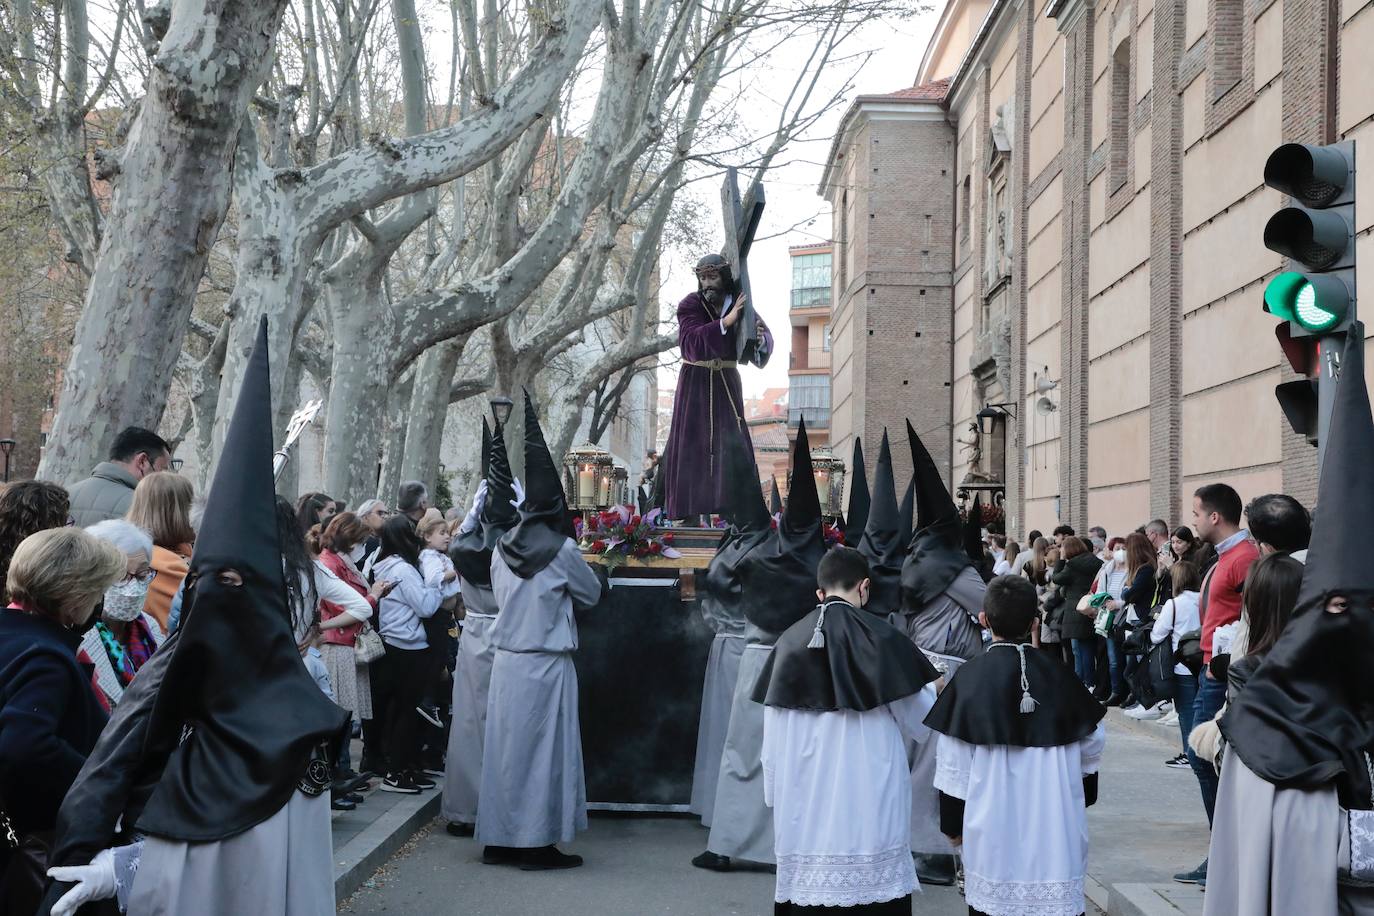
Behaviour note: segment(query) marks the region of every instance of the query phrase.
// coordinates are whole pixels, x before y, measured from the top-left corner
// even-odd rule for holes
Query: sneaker
[[[427,722],[436,728],[443,729],[443,724],[439,718],[437,709],[429,707],[418,706],[414,709],[418,715]]]
[[[1158,724],[1173,727],[1179,725],[1179,717],[1177,711],[1170,711],[1158,720]]]
[[[436,788],[437,783],[418,771],[410,771],[406,775],[410,782],[421,790],[431,790]]]
[[[1174,705],[1172,701],[1168,700],[1162,700],[1158,705],[1158,707],[1163,714],[1167,715],[1174,711]]]
[[[431,777],[442,778],[445,776],[445,770],[441,767],[423,767],[421,773]]]
[[[1165,761],[1164,766],[1176,769],[1191,769],[1191,765],[1186,755],[1181,753]]]
[[[381,791],[405,794],[420,794],[421,788],[405,774],[388,774],[383,780],[379,787]]]
[[[1162,718],[1164,714],[1159,708],[1161,704],[1157,704],[1153,707],[1146,707],[1139,705],[1129,709],[1125,710],[1125,715],[1139,721],[1150,721]]]
[[[1188,884],[1200,884],[1205,882],[1208,868],[1208,863],[1205,859],[1203,863],[1192,871],[1176,874],[1173,878],[1176,882]]]

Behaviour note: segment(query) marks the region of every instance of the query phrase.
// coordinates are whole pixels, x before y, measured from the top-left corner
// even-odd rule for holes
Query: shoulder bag
[[[381,637],[369,623],[363,623],[355,637],[355,651],[356,659],[359,664],[369,664],[385,655],[385,645]]]

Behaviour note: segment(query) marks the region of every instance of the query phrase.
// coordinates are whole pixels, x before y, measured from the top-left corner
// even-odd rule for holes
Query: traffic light
[[[1264,171],[1265,184],[1290,196],[1293,202],[1273,215],[1264,228],[1264,245],[1289,259],[1289,268],[1270,281],[1264,293],[1265,309],[1290,324],[1291,337],[1341,334],[1355,317],[1355,165],[1353,141],[1325,146],[1290,143],[1278,147],[1267,160]]]
[[[1276,399],[1293,429],[1319,448],[1325,436],[1338,375],[1345,330],[1356,320],[1355,193],[1355,154],[1353,141],[1330,145],[1282,144],[1269,156],[1264,169],[1264,184],[1288,195],[1291,202],[1272,216],[1264,227],[1264,245],[1288,259],[1286,269],[1271,280],[1264,291],[1264,309],[1282,320],[1274,330],[1287,361],[1300,378],[1276,386]]]

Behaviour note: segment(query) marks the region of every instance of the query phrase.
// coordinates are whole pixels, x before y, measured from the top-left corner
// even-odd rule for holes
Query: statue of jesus
[[[677,308],[682,365],[677,382],[669,438],[663,455],[661,472],[665,481],[664,512],[668,518],[682,519],[719,512],[726,507],[724,476],[726,445],[731,437],[742,437],[752,461],[754,447],[744,420],[741,380],[737,366],[737,325],[745,311],[748,297],[740,293],[726,258],[713,254],[701,258],[695,269],[699,289],[685,297]],[[763,319],[756,319],[756,333],[752,346],[745,349],[746,360],[764,367],[773,349],[773,339]]]

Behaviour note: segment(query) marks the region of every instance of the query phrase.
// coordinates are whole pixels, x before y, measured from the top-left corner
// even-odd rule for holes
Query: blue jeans
[[[1113,638],[1107,637],[1106,644],[1111,690],[1113,695],[1124,696],[1126,689],[1122,678],[1123,648]]]
[[[1184,753],[1188,754],[1188,738],[1194,725],[1194,705],[1198,692],[1198,686],[1197,679],[1190,674],[1176,674],[1174,680],[1174,708],[1178,715]]]
[[[1091,691],[1095,687],[1096,636],[1082,639],[1072,638],[1072,644],[1075,672],[1081,682]]]
[[[1226,687],[1225,682],[1209,678],[1205,667],[1197,680],[1198,686],[1193,708],[1192,720],[1195,725],[1210,721],[1225,702]],[[1212,821],[1219,777],[1211,762],[1199,759],[1189,747],[1188,758],[1199,783],[1205,809],[1210,825]]]

